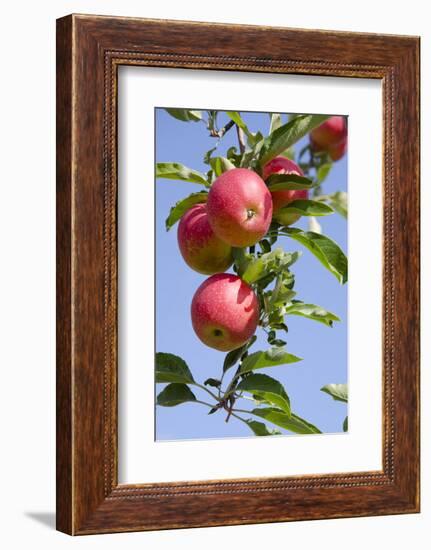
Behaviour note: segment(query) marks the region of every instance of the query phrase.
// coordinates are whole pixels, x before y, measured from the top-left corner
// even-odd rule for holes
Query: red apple
[[[290,225],[296,222],[301,217],[300,214],[284,212],[282,209],[292,201],[302,199],[308,199],[308,190],[280,190],[271,192],[273,204],[274,219],[283,225]],[[273,174],[293,174],[303,176],[303,172],[297,164],[291,160],[283,156],[276,157],[265,165],[263,169],[264,180]]]
[[[333,161],[336,161],[343,157],[347,149],[347,139],[345,139],[340,142],[339,143],[328,148],[328,152],[330,156]]]
[[[234,247],[244,247],[253,245],[257,242],[267,233],[272,217],[272,205],[271,194],[261,177],[253,170],[242,168],[236,168],[223,173],[214,181],[209,192],[207,204],[208,218],[212,228],[217,236],[224,241]]]
[[[207,275],[224,272],[233,263],[232,247],[220,239],[215,235],[208,221],[206,204],[197,204],[192,207],[184,214],[179,223],[177,235],[179,248],[183,258],[189,267],[198,272]]]
[[[199,286],[193,298],[191,306],[191,316],[193,328],[201,341],[209,347],[222,351],[228,351],[241,347],[255,332],[259,318],[259,306],[257,297],[252,288],[236,275],[224,273],[211,276]]]
[[[312,149],[316,151],[323,151],[328,152],[333,160],[338,160],[345,154],[347,147],[347,127],[346,118],[343,116],[332,116],[319,126],[311,131],[310,136],[310,141]]]

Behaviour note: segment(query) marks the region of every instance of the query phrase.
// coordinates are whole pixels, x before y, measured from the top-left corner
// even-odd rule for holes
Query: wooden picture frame
[[[405,513],[419,512],[419,38],[415,37],[124,18],[72,15],[57,20],[57,529],[69,534],[83,534]],[[119,485],[117,474],[117,270],[116,238],[117,155],[117,67],[124,64],[147,66],[381,79],[383,86],[384,167],[383,366],[383,470],[377,471],[221,481]]]

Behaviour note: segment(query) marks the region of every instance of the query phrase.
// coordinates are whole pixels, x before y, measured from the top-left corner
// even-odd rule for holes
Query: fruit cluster
[[[178,243],[182,256],[189,267],[202,274],[211,275],[197,290],[192,301],[191,312],[193,328],[203,344],[221,351],[229,351],[243,346],[255,332],[259,319],[259,302],[252,288],[236,275],[223,273],[233,264],[233,249],[253,246],[265,236],[273,219],[283,226],[291,225],[300,219],[301,213],[292,212],[285,208],[291,201],[308,199],[308,189],[270,191],[265,182],[271,175],[278,174],[304,176],[303,171],[296,163],[283,156],[277,156],[265,165],[262,172],[263,179],[250,168],[234,168],[221,174],[212,184],[206,203],[200,203],[191,207],[181,219],[178,229]],[[310,144],[313,151],[326,151],[333,160],[337,160],[344,155],[347,145],[347,127],[344,117],[333,116],[310,133]]]
[[[270,367],[293,364],[303,360],[286,350],[283,335],[289,332],[286,316],[299,315],[330,327],[341,319],[320,306],[297,299],[294,274],[290,268],[300,256],[300,251],[287,252],[281,247],[273,248],[279,237],[287,237],[303,246],[343,285],[347,280],[347,258],[337,243],[323,234],[315,217],[338,213],[347,219],[347,194],[341,191],[324,195],[320,192],[335,158],[339,159],[345,153],[347,129],[344,118],[319,115],[295,115],[283,126],[280,114],[271,113],[269,135],[251,132],[238,112],[225,111],[231,121],[218,130],[216,111],[206,111],[207,121],[201,111],[166,110],[170,115],[183,121],[203,121],[212,136],[220,139],[231,128],[236,126],[239,148],[230,147],[224,156],[212,156],[218,145],[206,153],[203,160],[211,169],[205,174],[178,163],[156,163],[156,177],[202,184],[203,189],[185,197],[173,205],[166,220],[167,231],[179,221],[177,237],[181,255],[190,268],[209,277],[196,289],[191,306],[191,320],[196,335],[207,346],[226,353],[220,377],[207,379],[201,385],[194,377],[185,360],[171,353],[157,352],[155,381],[167,384],[157,396],[158,406],[171,407],[188,402],[198,403],[209,408],[208,414],[227,411],[226,422],[232,417],[241,421],[257,436],[278,435],[280,431],[267,426],[266,422],[293,433],[310,434],[321,433],[318,427],[293,413],[289,396],[281,382],[259,371]],[[250,352],[258,325],[266,335],[270,349]],[[308,134],[309,142],[298,153],[296,164],[293,160],[293,146]],[[302,216],[310,216],[309,231],[293,226]],[[244,399],[254,402],[253,410],[238,408],[237,401]],[[205,393],[203,400],[192,392],[193,386]],[[236,370],[229,380],[229,369],[235,366]],[[338,396],[341,387],[338,383],[335,389]],[[333,395],[326,385],[322,390]]]
[[[286,219],[281,212],[283,206],[298,198],[307,198],[309,192],[302,190],[270,192],[262,178],[254,170],[243,168],[235,168],[220,175],[214,182],[209,192],[206,204],[198,204],[189,209],[181,219],[178,230],[178,243],[183,258],[191,268],[203,274],[212,275],[197,290],[192,301],[191,312],[193,327],[197,335],[204,344],[221,351],[229,351],[242,346],[254,333],[257,327],[259,318],[259,303],[253,289],[236,275],[223,273],[233,264],[233,247],[241,247],[253,246],[266,235],[273,217],[284,225],[291,224],[299,218],[288,214]],[[284,157],[277,157],[264,167],[264,178],[272,174],[291,173],[301,175],[302,171],[295,163]]]

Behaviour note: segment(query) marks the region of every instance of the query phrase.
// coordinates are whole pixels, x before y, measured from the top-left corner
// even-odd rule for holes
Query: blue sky
[[[265,373],[281,381],[290,397],[293,412],[313,423],[323,432],[341,432],[347,405],[335,401],[319,389],[327,383],[347,383],[347,285],[342,286],[310,253],[299,244],[286,237],[281,237],[276,244],[288,251],[303,250],[302,257],[291,267],[296,277],[295,289],[297,299],[322,306],[340,317],[341,321],[330,328],[311,320],[294,316],[286,317],[289,330],[286,340],[288,351],[303,358],[299,363],[265,369]],[[156,183],[156,351],[172,353],[180,356],[186,361],[196,380],[201,383],[209,377],[220,378],[225,354],[207,347],[200,342],[193,331],[190,318],[190,306],[193,294],[206,277],[193,271],[184,263],[177,245],[177,226],[166,232],[165,221],[171,206],[189,194],[200,190],[200,186],[192,183],[158,179]],[[156,440],[215,438],[254,436],[248,427],[234,418],[225,423],[226,413],[221,411],[209,416],[207,408],[199,404],[187,403],[172,408],[156,407]],[[177,162],[206,173],[208,166],[203,163],[204,152],[215,146],[216,139],[209,136],[204,124],[191,122],[187,123],[174,119],[162,109],[156,109],[156,162]],[[347,222],[337,213],[319,219],[324,233],[333,239],[347,252]],[[323,187],[323,192],[347,191],[347,155],[335,164]],[[243,113],[243,118],[252,131],[260,130],[265,136],[268,132],[269,116],[265,113]],[[233,129],[224,136],[215,155],[223,155],[230,146],[237,145],[236,133]],[[264,333],[258,328],[258,339],[251,351],[268,349]],[[192,389],[198,399],[207,400],[208,395],[197,388]],[[294,225],[307,229],[308,221],[304,218]],[[223,112],[219,116],[220,126],[229,120]],[[241,401],[241,408],[248,409],[247,402]],[[296,146],[298,151],[305,142],[306,138]],[[157,384],[158,393],[164,386]],[[283,122],[287,121],[287,115],[283,115]]]

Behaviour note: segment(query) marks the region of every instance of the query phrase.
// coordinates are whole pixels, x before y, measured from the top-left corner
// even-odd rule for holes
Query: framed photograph
[[[72,15],[57,20],[57,529],[71,535],[419,512],[419,37],[108,17]]]

